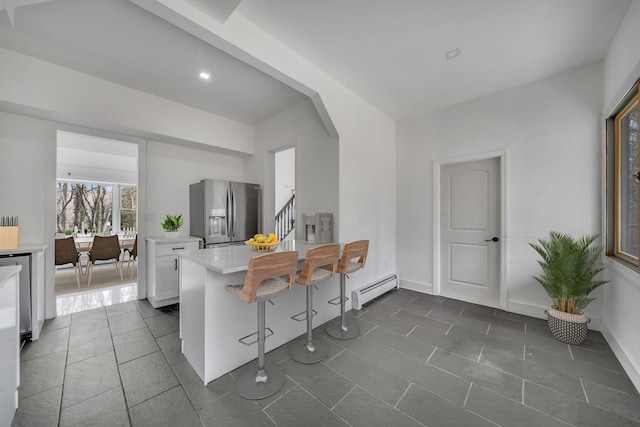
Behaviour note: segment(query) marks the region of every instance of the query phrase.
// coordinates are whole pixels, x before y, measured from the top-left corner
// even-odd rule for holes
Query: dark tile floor
[[[361,336],[351,341],[332,340],[320,325],[315,335],[329,344],[330,355],[322,364],[301,365],[291,360],[285,345],[266,355],[271,362],[281,364],[288,376],[284,387],[278,394],[260,401],[243,400],[235,391],[236,371],[204,386],[180,352],[178,312],[154,310],[144,299],[56,318],[46,323],[40,339],[24,347],[22,354],[20,405],[14,421],[14,426],[262,426],[565,426],[640,426],[640,397],[600,333],[590,331],[584,344],[576,348],[553,340],[544,321],[458,301],[401,290],[383,296],[360,311],[351,313],[362,331]]]

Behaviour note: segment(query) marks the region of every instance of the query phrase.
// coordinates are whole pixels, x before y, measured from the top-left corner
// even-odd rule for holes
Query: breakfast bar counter
[[[254,305],[242,303],[225,291],[225,284],[243,284],[250,258],[266,254],[255,252],[243,245],[229,246],[180,252],[180,330],[183,354],[206,385],[210,382],[256,358],[256,348],[239,343],[239,339],[257,331],[257,315]],[[291,317],[306,310],[306,291],[296,284],[292,291],[273,300],[275,305],[267,304],[267,327],[273,329],[273,334],[266,339],[266,352],[271,350],[305,333],[307,322],[292,320]],[[319,286],[315,306],[318,313],[314,318],[314,324],[319,325],[336,317],[339,313],[337,306],[325,303],[338,295],[338,274],[331,281]],[[308,249],[318,246],[317,244],[291,240],[281,242],[276,251],[297,251],[300,268]]]

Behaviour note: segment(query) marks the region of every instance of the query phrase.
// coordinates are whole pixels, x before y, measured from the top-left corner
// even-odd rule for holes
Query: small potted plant
[[[564,343],[578,345],[585,339],[587,332],[587,325],[590,320],[583,314],[582,309],[595,299],[588,296],[592,291],[608,282],[604,280],[597,280],[596,276],[605,268],[597,266],[602,248],[592,245],[599,235],[588,235],[576,240],[569,235],[551,231],[549,240],[538,239],[538,244],[528,243],[543,259],[538,261],[543,271],[542,275],[532,277],[541,284],[553,301],[553,306],[546,311],[548,324],[555,338]]]
[[[184,225],[184,220],[180,214],[176,216],[167,214],[164,219],[162,223],[162,227],[165,232],[165,237],[170,238],[177,238],[180,233],[180,228]]]

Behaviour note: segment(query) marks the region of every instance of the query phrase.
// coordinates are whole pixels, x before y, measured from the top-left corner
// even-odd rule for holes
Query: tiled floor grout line
[[[436,346],[434,346],[434,348],[430,354],[427,358],[424,363],[427,364],[429,364],[429,361],[433,356],[437,350],[439,348]]]
[[[329,408],[332,412],[350,393],[359,385],[356,383],[354,383],[354,384],[350,390],[337,402],[335,404],[333,407]]]
[[[408,337],[418,326],[419,325],[416,325],[404,336]]]
[[[589,398],[587,394],[586,390],[584,386],[583,379],[581,378],[579,378],[583,393],[587,403],[588,404],[590,403]]]
[[[105,313],[109,330],[109,334],[111,342],[112,349],[114,356],[116,367],[118,373],[119,385],[122,391],[124,402],[128,420],[130,425],[133,425],[130,412],[130,408],[127,400],[127,396],[125,392],[120,369],[120,363],[118,363],[118,358],[115,350],[115,346],[113,334],[111,330],[111,320],[105,307]],[[139,308],[134,304],[137,312]]]
[[[465,396],[465,398],[462,405],[462,408],[466,408],[466,405],[471,391],[472,385],[473,387],[473,382],[470,382],[469,387]]]
[[[330,408],[320,400],[309,390],[297,382],[291,377],[287,375],[288,378],[298,387],[303,390],[307,393],[321,405],[328,409],[335,415],[344,421],[347,425],[351,426],[352,425],[345,420],[332,410],[358,385],[354,383],[354,387],[341,398],[334,406]],[[291,392],[292,389],[287,391],[284,395],[279,397],[278,400]],[[272,404],[268,405],[269,406]]]
[[[405,396],[413,384],[413,382],[409,382],[408,386],[406,388],[398,400],[393,406],[397,409],[399,404]]]
[[[69,332],[67,338],[67,344],[65,353],[65,361],[63,369],[62,380],[62,386],[60,396],[60,405],[58,411],[58,425],[59,427],[62,419],[62,408],[63,404],[62,404],[64,396],[65,388],[65,382],[68,358],[69,356],[69,349],[71,337],[71,330],[73,319],[71,316],[69,324]]]

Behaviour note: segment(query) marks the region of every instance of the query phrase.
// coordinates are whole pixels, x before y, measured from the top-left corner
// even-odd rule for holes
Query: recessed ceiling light
[[[204,72],[200,72],[199,77],[204,80],[209,80],[210,78],[210,74],[206,72],[202,71]]]
[[[447,60],[449,60],[461,55],[461,51],[460,48],[456,48],[445,52],[445,56]]]

